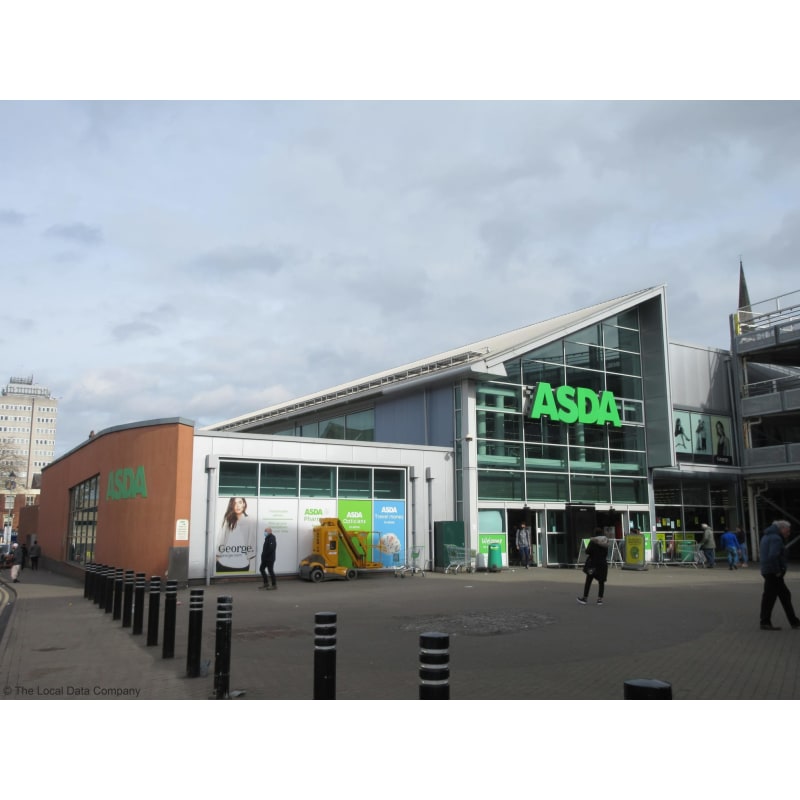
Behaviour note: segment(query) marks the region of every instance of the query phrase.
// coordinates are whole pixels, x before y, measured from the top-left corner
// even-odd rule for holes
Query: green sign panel
[[[147,490],[144,467],[140,466],[135,469],[128,467],[109,472],[106,500],[130,499],[138,496],[147,497]]]
[[[536,386],[531,404],[530,419],[538,419],[544,415],[554,420],[569,424],[576,422],[601,425],[611,422],[615,427],[620,427],[621,423],[613,393],[609,391],[598,392],[583,387],[559,386],[554,390],[549,383],[539,382]]]

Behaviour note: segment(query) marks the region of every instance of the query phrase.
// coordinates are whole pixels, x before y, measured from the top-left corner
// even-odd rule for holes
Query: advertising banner
[[[259,502],[259,552],[256,560],[260,565],[261,550],[264,540],[264,528],[271,527],[277,543],[276,550],[275,568],[276,572],[291,572],[296,570],[300,560],[311,552],[298,552],[298,500],[291,498],[262,498]]]
[[[258,550],[260,543],[257,498],[232,497],[217,499],[216,510],[217,534],[216,532],[214,574],[237,575],[255,575],[258,566],[257,562]]]
[[[645,538],[640,534],[629,534],[625,539],[625,562],[623,568],[630,569],[643,569],[645,562]]]
[[[405,533],[405,501],[374,501],[373,508],[373,559],[380,562],[386,567],[399,567],[405,563],[406,540]]]

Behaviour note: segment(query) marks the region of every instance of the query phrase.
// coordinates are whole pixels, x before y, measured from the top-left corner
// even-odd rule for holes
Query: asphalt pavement
[[[604,606],[595,605],[596,583],[587,606],[576,603],[584,577],[578,569],[509,569],[495,573],[407,575],[372,574],[350,582],[332,580],[316,585],[292,577],[280,579],[277,591],[260,591],[258,583],[241,581],[191,587],[203,589],[201,676],[187,677],[189,587],[179,587],[173,658],[163,657],[164,597],[161,593],[157,645],[148,645],[149,614],[144,608],[144,632],[137,634],[84,594],[84,584],[45,569],[22,571],[20,583],[12,584],[7,570],[0,574],[0,684],[3,700],[103,699],[204,700],[215,698],[215,675],[225,662],[215,649],[230,646],[230,670],[223,678],[231,700],[312,700],[314,693],[314,625],[316,612],[336,613],[335,697],[342,700],[407,700],[419,698],[419,636],[428,632],[448,633],[451,700],[622,700],[626,681],[641,679],[669,682],[676,700],[800,699],[800,630],[791,630],[778,603],[772,620],[782,631],[760,631],[758,614],[762,582],[756,565],[730,572],[724,564],[710,571],[675,565],[638,571],[610,568]],[[217,636],[217,604],[220,597],[233,601],[229,638]],[[786,581],[800,604],[800,571],[793,564]]]

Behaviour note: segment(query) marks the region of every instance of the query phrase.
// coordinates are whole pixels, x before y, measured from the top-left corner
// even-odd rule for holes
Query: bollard
[[[164,631],[162,651],[162,658],[174,658],[175,627],[176,623],[177,591],[178,580],[167,580],[165,594],[164,627]]]
[[[131,627],[133,604],[134,580],[134,571],[125,571],[123,594],[123,604],[122,627]]]
[[[113,612],[112,616],[113,620],[118,620],[121,618],[123,586],[124,582],[123,578],[124,572],[121,568],[115,571],[113,602]]]
[[[136,573],[134,587],[134,600],[133,615],[132,634],[137,635],[141,634],[143,629],[144,605],[144,599],[146,584],[145,573]]]
[[[106,565],[97,565],[94,584],[94,589],[92,598],[95,605],[100,605],[101,601],[104,597],[105,581],[105,575]]]
[[[449,677],[449,634],[431,632],[422,634],[419,638],[420,656],[419,676],[420,680],[419,695],[420,700],[450,700]]]
[[[93,597],[93,586],[95,571],[95,565],[90,562],[85,564],[84,585],[84,598],[88,599]]]
[[[116,569],[109,567],[106,571],[106,581],[104,591],[104,597],[102,603],[105,613],[112,613],[114,594]]]
[[[148,618],[148,626],[146,646],[156,646],[158,642],[158,632],[160,605],[161,582],[159,576],[152,576],[150,582]]]
[[[643,679],[625,680],[624,687],[624,700],[672,700],[672,688],[670,683],[657,680]]]
[[[315,616],[314,663],[314,700],[336,700],[336,652],[337,614],[333,612],[316,612]]]
[[[200,676],[200,660],[201,654],[204,589],[190,589],[188,635],[186,677],[194,678]]]
[[[216,640],[215,649],[214,699],[229,699],[231,642],[232,634],[232,611],[233,599],[229,596],[222,596],[217,598]]]

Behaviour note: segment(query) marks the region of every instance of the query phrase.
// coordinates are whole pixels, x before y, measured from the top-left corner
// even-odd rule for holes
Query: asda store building
[[[293,575],[311,546],[312,528],[322,516],[339,516],[352,529],[374,533],[375,555],[389,568],[404,560],[412,545],[443,568],[436,523],[460,522],[464,545],[480,561],[491,545],[499,545],[504,565],[515,561],[514,530],[525,520],[535,535],[535,561],[543,567],[575,564],[582,540],[600,526],[619,541],[634,527],[642,532],[648,557],[661,539],[664,551],[695,536],[704,522],[719,531],[742,520],[728,355],[725,351],[668,342],[665,286],[657,286],[198,430],[184,419],[154,420],[105,430],[49,466],[43,473],[39,531],[44,551],[74,566],[92,560],[153,574],[184,572],[191,581],[255,576],[264,526],[271,526],[279,538],[276,572]]]

